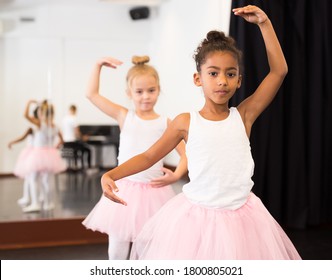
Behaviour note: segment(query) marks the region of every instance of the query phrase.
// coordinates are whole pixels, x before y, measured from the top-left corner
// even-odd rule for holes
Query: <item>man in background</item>
[[[67,154],[71,154],[74,159],[75,170],[79,166],[77,165],[79,157],[81,160],[81,166],[83,170],[85,167],[85,162],[87,162],[88,168],[91,168],[91,150],[89,146],[84,142],[88,136],[82,135],[80,130],[77,119],[77,107],[74,105],[70,105],[67,115],[63,118],[62,129],[64,144],[62,150],[64,158]]]

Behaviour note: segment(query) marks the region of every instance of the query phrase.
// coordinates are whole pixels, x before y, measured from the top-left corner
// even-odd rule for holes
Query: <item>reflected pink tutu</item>
[[[26,157],[24,165],[23,164],[17,172],[25,177],[33,172],[46,172],[56,174],[65,171],[67,168],[67,164],[61,156],[59,150],[54,147],[33,147],[30,151],[27,157]]]
[[[134,242],[131,253],[131,259],[145,259],[149,260],[158,259],[218,260],[272,260],[301,259],[292,243],[283,230],[267,210],[258,197],[251,193],[247,203],[237,210],[227,210],[203,207],[192,203],[181,192],[166,204],[147,222]]]
[[[23,171],[26,169],[27,159],[30,153],[33,148],[32,146],[27,146],[21,151],[17,159],[13,172],[15,176],[22,178],[24,178],[26,175]]]
[[[112,238],[124,241],[133,241],[147,220],[154,214],[170,199],[176,195],[171,185],[160,188],[152,188],[149,183],[135,182],[126,179],[122,179],[116,182],[119,189],[117,195],[127,202],[127,206],[113,202],[103,195],[100,200],[82,223],[86,228],[108,234]]]

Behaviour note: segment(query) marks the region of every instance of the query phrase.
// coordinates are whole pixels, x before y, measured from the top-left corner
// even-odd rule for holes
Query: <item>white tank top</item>
[[[55,127],[47,126],[46,124],[42,123],[39,129],[35,131],[34,137],[33,140],[33,146],[36,147],[54,147],[56,137],[57,137],[58,132],[58,128],[54,126]]]
[[[167,117],[160,117],[156,119],[152,120],[144,120],[140,118],[136,115],[134,111],[128,111],[123,127],[120,134],[119,153],[118,159],[119,165],[126,161],[132,157],[145,151],[153,145],[163,134],[167,127]],[[126,177],[132,181],[145,182],[149,182],[153,179],[159,177],[163,175],[161,169],[163,166],[163,160],[161,160],[148,169],[139,173]]]
[[[27,140],[26,143],[26,147],[31,147],[33,146],[34,136],[34,131],[33,133],[28,135],[26,139]]]
[[[183,192],[189,200],[194,203],[213,208],[221,208],[234,210],[242,206],[246,201],[253,185],[252,177],[254,169],[254,162],[252,158],[250,145],[241,116],[236,108],[232,107],[228,116],[225,120],[219,121],[210,121],[203,118],[197,111],[190,114],[190,122],[188,138],[186,149],[190,182],[183,187]]]

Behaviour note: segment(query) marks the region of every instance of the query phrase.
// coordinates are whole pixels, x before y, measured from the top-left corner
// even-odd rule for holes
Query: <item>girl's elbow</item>
[[[283,77],[285,77],[287,75],[288,71],[288,67],[287,63],[285,59],[283,59],[280,69],[280,72]]]
[[[285,62],[285,64],[283,68],[283,77],[287,77],[286,76],[288,73],[288,66]]]
[[[91,93],[87,93],[86,96],[87,99],[91,101],[91,100],[93,96]]]
[[[288,72],[288,67],[286,63],[284,66],[279,68],[278,71],[279,72],[276,72],[277,77],[281,80],[285,80],[284,79],[286,76]]]

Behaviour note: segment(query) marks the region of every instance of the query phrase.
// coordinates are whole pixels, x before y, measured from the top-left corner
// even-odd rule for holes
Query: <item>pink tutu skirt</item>
[[[131,259],[141,259],[154,260],[158,259],[171,260],[181,259],[194,260],[275,260],[302,259],[288,237],[283,230],[267,210],[258,197],[251,193],[246,204],[236,210],[227,210],[203,207],[190,202],[183,193],[180,193],[161,208],[145,225],[133,244],[131,255]]]
[[[119,189],[117,195],[127,202],[127,206],[113,202],[103,195],[100,200],[82,223],[86,228],[108,234],[112,238],[123,241],[133,241],[147,220],[153,215],[170,199],[176,195],[171,185],[159,188],[152,188],[149,183],[135,182],[126,179],[122,179],[116,182]]]
[[[27,146],[21,151],[17,159],[13,172],[15,176],[22,178],[24,178],[26,175],[23,171],[26,169],[27,159],[32,149],[33,149],[32,146]]]
[[[54,147],[33,147],[26,158],[24,163],[17,172],[22,176],[26,176],[34,172],[46,172],[54,174],[62,172],[67,169],[67,164],[61,156],[59,150]]]

